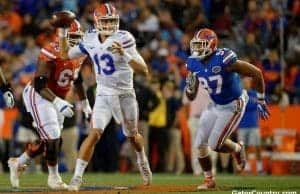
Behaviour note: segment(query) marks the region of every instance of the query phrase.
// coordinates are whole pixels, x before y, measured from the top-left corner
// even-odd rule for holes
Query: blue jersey
[[[223,105],[227,104],[236,99],[239,98],[242,93],[242,89],[240,77],[237,72],[230,72],[226,71],[226,67],[236,62],[237,60],[237,55],[232,50],[225,48],[217,49],[209,58],[207,63],[203,63],[200,59],[190,56],[187,60],[187,69],[192,72],[198,77],[199,81],[208,92],[212,100],[217,104]]]
[[[258,126],[258,113],[257,108],[258,110],[257,94],[255,90],[249,90],[247,91],[249,98],[249,100],[246,107],[245,112],[240,122],[239,127],[240,128],[257,128]]]

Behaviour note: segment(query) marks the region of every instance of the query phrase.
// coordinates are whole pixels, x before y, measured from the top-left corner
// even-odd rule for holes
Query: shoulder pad
[[[216,53],[217,56],[220,56],[220,58],[222,61],[222,62],[225,66],[235,63],[237,59],[237,56],[235,52],[228,48],[221,48],[223,49],[218,49]]]
[[[97,40],[98,36],[98,31],[94,29],[90,29],[92,30],[88,30],[84,33],[81,43],[84,44],[93,44],[96,38]]]
[[[86,31],[85,32],[83,38],[92,37],[96,36],[97,34],[98,36],[98,31],[96,29],[92,28],[91,28]]]
[[[116,36],[117,40],[122,44],[123,48],[129,48],[135,46],[136,42],[135,39],[131,33],[127,31],[123,30],[119,30],[113,35]]]
[[[48,57],[48,60],[52,60],[57,58],[56,53],[59,52],[59,48],[57,43],[53,42],[52,42],[48,44],[42,48],[41,47],[40,54],[40,58],[42,58],[46,60]]]

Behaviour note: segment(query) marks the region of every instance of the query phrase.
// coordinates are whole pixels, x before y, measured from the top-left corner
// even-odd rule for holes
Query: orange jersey
[[[81,58],[69,60],[64,60],[59,57],[59,46],[57,42],[53,42],[49,44],[42,48],[39,57],[39,61],[41,61],[53,63],[53,67],[51,70],[50,76],[47,82],[47,87],[56,95],[64,99],[67,93],[71,88],[72,82],[77,78],[80,68],[82,62],[83,62],[84,58]]]

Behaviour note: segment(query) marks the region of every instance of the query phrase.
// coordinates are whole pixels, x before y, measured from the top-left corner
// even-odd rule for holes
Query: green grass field
[[[285,191],[300,193],[300,176],[246,176],[224,175],[219,175],[217,178],[217,182],[219,189],[207,192],[200,192],[203,193],[211,193],[215,194],[224,193],[236,193],[233,191],[251,191],[255,190],[258,192],[256,193],[270,191],[281,193]],[[100,190],[106,190],[107,186],[124,186],[133,188],[141,184],[141,180],[139,174],[121,174],[117,173],[113,174],[100,173],[94,174],[86,174],[84,178],[84,189],[89,190],[93,190],[94,186],[95,186],[96,191],[90,191],[93,193],[104,193]],[[21,189],[17,190],[12,190],[10,187],[8,174],[0,175],[0,193],[15,193],[19,192],[24,193],[50,193],[46,186],[47,176],[46,174],[27,174],[22,176],[21,181]],[[196,193],[195,188],[201,182],[202,178],[193,176],[188,174],[183,175],[161,174],[154,174],[153,179],[153,187],[165,187],[170,185],[184,188],[188,186],[193,189],[187,190],[169,190],[173,193]],[[137,191],[133,189],[119,191],[114,189],[108,189],[113,193],[165,193],[169,191],[166,191],[145,190]],[[72,174],[63,174],[63,180],[68,183]],[[82,193],[90,193],[87,191],[83,191]],[[67,193],[59,191],[58,193]],[[246,193],[238,193],[242,194]]]

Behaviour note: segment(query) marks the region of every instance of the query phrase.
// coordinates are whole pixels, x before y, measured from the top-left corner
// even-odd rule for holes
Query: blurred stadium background
[[[182,97],[186,74],[185,61],[189,54],[189,42],[195,31],[203,27],[209,27],[216,31],[219,37],[220,47],[227,47],[237,52],[239,57],[254,64],[262,70],[266,84],[266,92],[272,115],[270,121],[260,121],[262,164],[262,171],[255,170],[256,160],[255,155],[250,153],[249,158],[250,170],[246,173],[255,174],[259,173],[272,175],[295,174],[300,174],[300,125],[299,121],[300,109],[300,30],[299,26],[300,18],[300,0],[153,0],[149,1],[127,0],[111,1],[120,11],[120,28],[130,31],[136,38],[139,50],[150,68],[152,76],[151,80],[136,76],[135,78],[137,97],[140,107],[140,127],[146,139],[146,146],[150,159],[151,167],[154,172],[168,172],[177,174],[188,173],[193,173],[191,162],[191,142],[192,136],[188,124],[190,109],[189,104],[182,103]],[[12,110],[1,109],[0,145],[0,155],[2,163],[0,172],[8,172],[7,161],[8,157],[19,155],[29,139],[25,137],[27,133],[20,133],[20,129],[32,131],[31,121],[22,105],[21,91],[34,75],[39,49],[49,42],[53,40],[55,32],[47,22],[53,13],[60,10],[71,10],[76,13],[84,29],[88,29],[93,21],[92,15],[94,5],[102,1],[92,0],[0,0],[0,65],[14,89],[18,107]],[[134,155],[131,151],[128,143],[122,134],[119,126],[112,121],[102,140],[98,145],[88,171],[93,172],[129,172],[136,171]],[[82,118],[80,108],[78,105],[76,117],[65,122],[64,138],[67,143],[64,152],[61,156],[60,171],[73,171],[77,148],[88,131],[88,125]],[[235,169],[230,156],[217,156],[216,165],[217,173],[235,173]],[[89,66],[84,66],[84,73],[85,85],[89,92],[89,96],[93,101],[94,77],[92,70]],[[43,170],[43,160],[36,160],[36,165],[28,170],[35,173]],[[75,102],[77,98],[70,94],[68,99]],[[3,99],[0,99],[0,106],[3,107]]]

